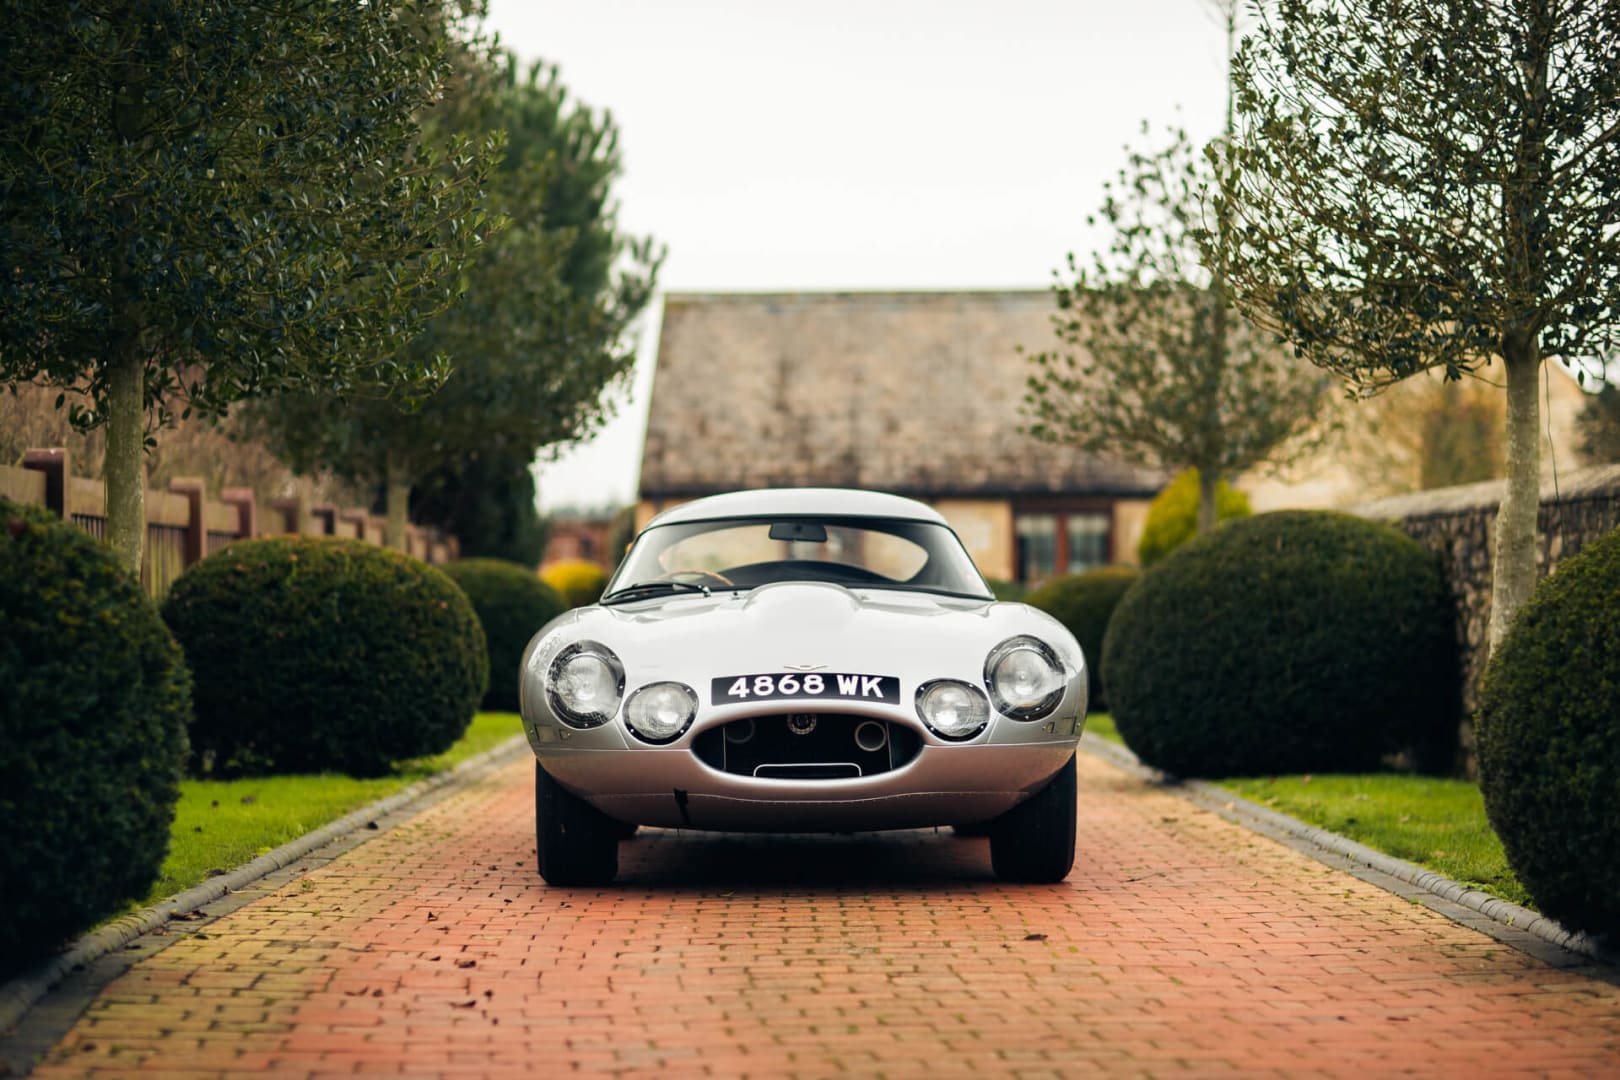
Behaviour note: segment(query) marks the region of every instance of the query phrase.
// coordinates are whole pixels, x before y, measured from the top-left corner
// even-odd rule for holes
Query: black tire
[[[625,827],[564,789],[535,762],[535,798],[538,871],[547,884],[554,886],[597,886],[612,883],[618,868],[618,839]]]
[[[990,829],[991,866],[999,879],[1010,882],[1047,884],[1062,881],[1072,869],[1075,850],[1077,799],[1076,760],[1072,756],[1046,786],[995,820]]]

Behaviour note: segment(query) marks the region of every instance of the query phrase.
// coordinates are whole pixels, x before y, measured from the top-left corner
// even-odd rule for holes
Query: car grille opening
[[[739,719],[701,733],[693,742],[693,752],[708,766],[734,775],[789,780],[841,779],[875,775],[896,769],[912,761],[920,751],[922,741],[915,731],[905,726],[856,715],[802,712],[777,714]]]

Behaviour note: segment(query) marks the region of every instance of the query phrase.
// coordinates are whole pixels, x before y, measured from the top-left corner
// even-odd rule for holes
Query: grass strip
[[[1535,907],[1509,866],[1500,841],[1488,823],[1478,785],[1470,781],[1395,773],[1334,775],[1303,775],[1215,780],[1225,790],[1388,854],[1437,872],[1463,884],[1526,907]],[[1119,745],[1125,745],[1110,714],[1096,712],[1087,717],[1085,730]]]
[[[443,754],[400,762],[388,776],[364,779],[334,774],[253,777],[227,781],[184,780],[166,858],[150,893],[132,906],[139,907],[154,903],[231,869],[364,806],[387,797],[417,781],[445,770],[521,732],[521,720],[513,713],[479,713],[461,739]]]

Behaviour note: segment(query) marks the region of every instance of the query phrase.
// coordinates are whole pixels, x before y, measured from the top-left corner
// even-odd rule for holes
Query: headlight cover
[[[1041,719],[1054,711],[1064,697],[1066,682],[1061,663],[1052,649],[1036,637],[1020,636],[1005,640],[990,652],[985,665],[985,682],[997,710],[1012,719],[1025,721]]]
[[[634,735],[648,742],[658,744],[667,743],[679,737],[694,719],[698,706],[698,698],[694,690],[683,684],[675,682],[657,682],[641,687],[631,694],[625,705],[624,713],[626,722]]]
[[[959,740],[970,738],[984,729],[989,719],[989,705],[982,691],[970,684],[953,680],[937,680],[925,683],[918,688],[915,699],[917,714],[932,731],[946,739]]]
[[[562,650],[552,662],[546,681],[548,698],[555,712],[570,726],[587,728],[599,726],[616,716],[623,692],[624,680],[622,664],[611,650],[599,643],[587,641],[573,644]]]

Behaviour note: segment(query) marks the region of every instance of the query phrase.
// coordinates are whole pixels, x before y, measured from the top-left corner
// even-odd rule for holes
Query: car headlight
[[[665,744],[683,733],[695,717],[698,705],[697,695],[689,686],[674,682],[658,682],[639,688],[626,701],[624,713],[626,722],[634,734],[649,742]]]
[[[1056,709],[1064,696],[1066,681],[1061,664],[1051,648],[1035,637],[1019,636],[1003,642],[990,652],[985,664],[985,681],[997,710],[1008,717],[1019,720],[1036,720],[1046,716]]]
[[[989,718],[989,707],[983,693],[969,684],[952,680],[937,680],[919,686],[916,696],[916,710],[926,725],[937,734],[948,739],[964,739],[975,735],[985,727]]]
[[[555,712],[568,723],[581,727],[595,727],[607,722],[617,713],[624,686],[623,668],[615,654],[604,646],[594,642],[580,642],[563,649],[551,664],[547,680],[548,697]]]

